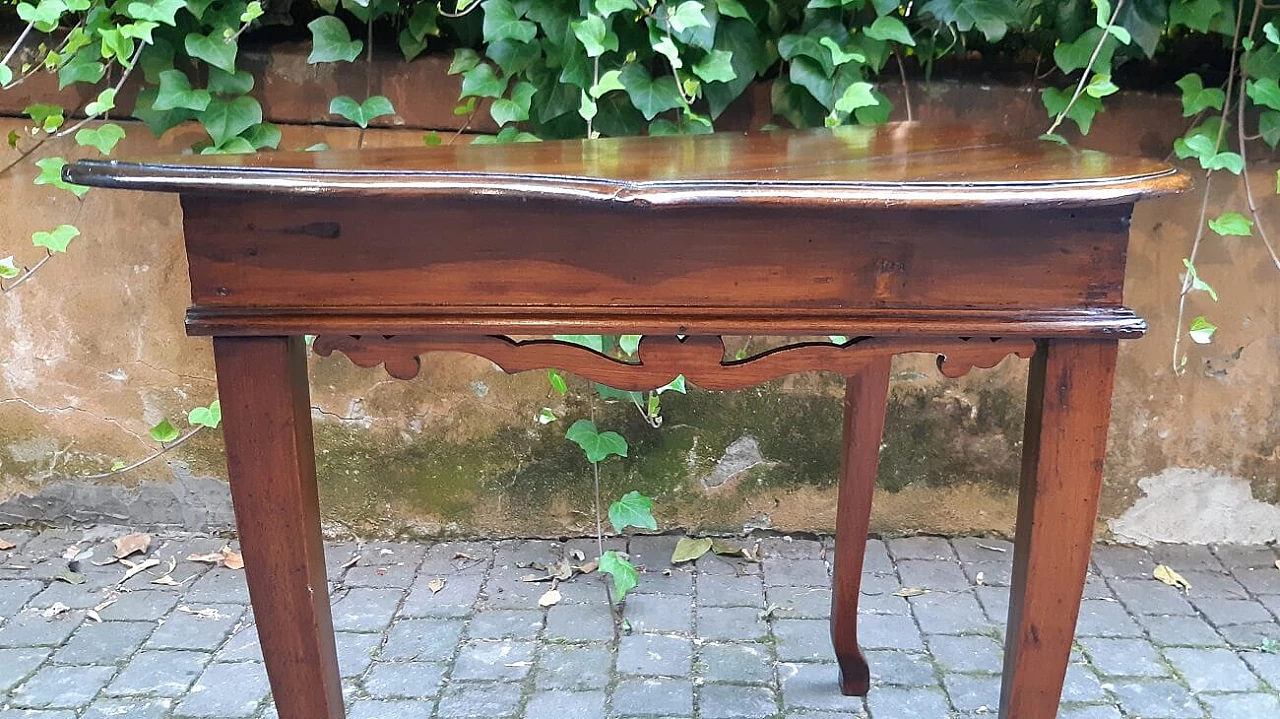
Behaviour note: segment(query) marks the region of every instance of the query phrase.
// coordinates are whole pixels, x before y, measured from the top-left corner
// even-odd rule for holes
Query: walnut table
[[[336,719],[344,714],[324,568],[303,335],[314,333],[318,352],[341,351],[362,367],[382,364],[395,378],[415,376],[421,354],[444,349],[487,356],[508,372],[557,367],[621,389],[642,390],[664,385],[680,372],[705,390],[740,389],[793,372],[827,369],[847,376],[831,632],[845,694],[866,694],[870,675],[856,640],[858,591],[893,355],[910,351],[937,354],[942,374],[953,377],[1014,355],[1031,359],[1001,717],[1048,719],[1057,712],[1095,525],[1118,340],[1142,336],[1146,323],[1121,304],[1128,226],[1137,199],[1183,188],[1184,180],[1161,162],[1113,157],[1037,141],[1013,142],[980,130],[901,124],[875,128],[366,151],[181,158],[151,162],[83,161],[66,167],[66,180],[86,185],[181,194],[193,303],[186,316],[189,334],[213,336],[230,482],[254,610],[275,701],[282,719]],[[513,339],[554,333],[643,334],[636,359],[624,361],[555,340]],[[745,359],[726,358],[721,336],[849,336],[846,345],[805,341]]]

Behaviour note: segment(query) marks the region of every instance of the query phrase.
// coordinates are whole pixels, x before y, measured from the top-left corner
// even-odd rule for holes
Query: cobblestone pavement
[[[498,717],[574,719],[643,716],[713,719],[957,718],[991,716],[997,704],[1010,553],[1002,540],[917,537],[870,542],[859,630],[873,670],[873,691],[867,700],[839,696],[827,628],[830,543],[775,537],[761,539],[762,564],[706,555],[695,568],[669,568],[675,537],[632,537],[626,547],[636,564],[647,569],[624,609],[631,630],[616,641],[602,586],[593,575],[561,583],[562,602],[545,610],[536,605],[548,585],[523,582],[530,562],[548,562],[578,548],[592,557],[593,540],[414,543],[331,543],[328,558],[341,667],[351,719]],[[189,554],[217,551],[223,540],[190,536],[157,537],[149,553],[162,564],[117,586],[125,568],[93,564],[110,555],[118,527],[80,531],[0,531],[0,538],[18,545],[0,558],[0,719],[274,717],[242,572],[185,561]],[[1280,573],[1272,547],[1201,547],[1169,545],[1148,550],[1108,545],[1096,548],[1060,716],[1078,719],[1193,717],[1263,719],[1280,715]],[[1192,584],[1186,594],[1150,578],[1157,562],[1171,566]],[[86,582],[75,585],[56,579],[76,547]],[[178,588],[149,583],[164,573],[172,556]],[[916,596],[896,596],[904,586],[928,590]]]

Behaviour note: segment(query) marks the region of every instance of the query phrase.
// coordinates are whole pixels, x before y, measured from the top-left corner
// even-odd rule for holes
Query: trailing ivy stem
[[[139,46],[130,60],[128,67],[125,68],[117,82],[113,87],[117,95],[136,67],[141,54],[147,45],[139,42]],[[90,122],[102,115],[104,113],[98,113],[87,116],[72,126],[58,132],[54,136],[59,138],[67,136],[82,128]]]
[[[1246,200],[1254,225],[1276,268],[1280,271],[1280,257],[1266,232],[1261,215],[1258,210],[1248,170],[1245,125],[1245,107],[1243,102],[1237,102],[1237,127],[1239,150],[1244,168],[1242,176]],[[1255,8],[1249,31],[1250,38],[1256,30],[1262,5],[1260,2]],[[1247,69],[1242,66],[1240,71],[1242,83],[1248,79]]]
[[[1215,153],[1225,138],[1226,122],[1231,106],[1231,100],[1235,87],[1236,74],[1239,68],[1239,51],[1243,18],[1242,13],[1237,13],[1232,44],[1232,51],[1223,106],[1220,116],[1220,125],[1214,148]],[[1193,274],[1189,269],[1184,275],[1179,297],[1178,308],[1172,348],[1172,366],[1175,376],[1183,372],[1180,355],[1187,298],[1193,286]],[[1205,184],[1196,233],[1186,261],[1194,268],[1205,234],[1209,196],[1213,170],[1207,170],[1205,177]],[[1258,20],[1257,9],[1251,21],[1250,36],[1255,31]],[[1245,176],[1246,187],[1248,187],[1247,166],[1240,173]],[[1239,99],[1236,104],[1243,105],[1243,100]],[[1244,152],[1243,146],[1239,149]]]
[[[35,23],[28,23],[13,44],[0,61],[0,65],[7,65],[33,29]]]
[[[1065,119],[1073,107],[1084,92],[1086,86],[1093,72],[1093,68],[1100,54],[1103,47],[1110,35],[1109,30],[1114,26],[1120,11],[1124,5],[1126,0],[1119,0],[1114,9],[1112,15],[1103,31],[1102,35],[1081,75],[1080,79],[1071,98],[1065,107],[1057,116],[1046,134],[1053,134]]]
[[[205,429],[205,425],[198,425],[180,437],[169,443],[164,445],[154,453],[129,465],[116,470],[104,473],[80,477],[80,479],[91,480],[101,479],[119,475],[131,471],[152,461],[184,443]]]
[[[8,293],[23,283],[53,257],[53,253],[46,249],[46,256],[41,259],[33,266],[28,269],[11,284],[6,287],[2,281],[0,281],[0,293]]]
[[[913,110],[910,91],[905,69],[904,63],[897,47],[895,46],[893,51],[900,74],[903,92],[904,102],[907,118],[907,122],[913,122]]]

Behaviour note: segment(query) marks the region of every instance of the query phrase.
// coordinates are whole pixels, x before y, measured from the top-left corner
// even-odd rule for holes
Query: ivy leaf
[[[618,339],[618,346],[627,356],[635,355],[638,350],[643,335],[621,335]]]
[[[249,93],[254,88],[254,79],[251,73],[241,70],[231,73],[215,68],[211,68],[208,78],[207,89],[209,93],[228,95],[243,95]]]
[[[454,57],[447,71],[449,75],[464,73],[477,67],[481,61],[478,54],[475,50],[467,48],[460,48],[455,50]]]
[[[313,46],[307,62],[311,64],[333,62],[352,62],[359,56],[364,46],[362,40],[353,40],[345,23],[337,17],[326,15],[316,19],[307,25],[312,34]],[[232,72],[234,68],[224,68]]]
[[[593,99],[597,99],[610,92],[618,90],[625,90],[619,78],[620,74],[620,70],[609,70],[600,76],[599,81],[588,90]]]
[[[247,95],[229,100],[217,98],[212,99],[207,108],[198,118],[213,140],[215,146],[220,147],[249,128],[262,122],[263,118],[261,106],[257,100]]]
[[[692,65],[692,71],[705,82],[728,82],[734,80],[737,76],[732,61],[732,53],[724,50],[714,49],[703,58],[703,59]]]
[[[12,70],[6,65],[0,64],[0,88],[8,84],[12,81],[13,75]],[[64,89],[67,83],[60,83],[60,89]],[[101,67],[101,62],[97,64]],[[103,70],[105,73],[105,68],[103,65]],[[60,80],[62,75],[60,70]]]
[[[26,2],[17,3],[17,13],[19,18],[34,25],[35,29],[43,33],[51,33],[57,26],[62,16],[69,8],[62,0],[41,0],[36,6]]]
[[[699,27],[711,27],[705,15],[705,6],[698,0],[686,0],[678,5],[675,9],[668,12],[667,20],[672,30],[677,33],[681,33],[688,29]]]
[[[152,35],[152,31],[159,27],[159,23],[148,21],[139,21],[130,24],[122,25],[119,29],[123,37],[131,38],[140,40],[149,45],[155,43]]]
[[[1209,228],[1221,236],[1251,236],[1254,224],[1252,220],[1237,212],[1226,212],[1217,218],[1209,220]]]
[[[176,13],[187,5],[185,0],[153,0],[149,2],[136,1],[127,3],[125,15],[136,20],[149,21],[176,27]]]
[[[1204,88],[1200,76],[1194,73],[1189,73],[1175,83],[1182,91],[1183,117],[1189,117],[1195,115],[1206,109],[1210,108],[1222,110],[1225,100],[1225,95],[1222,89],[1216,88]]]
[[[282,139],[282,133],[276,125],[268,122],[263,122],[252,127],[242,134],[242,138],[256,151],[265,148],[277,149]]]
[[[48,133],[54,132],[65,123],[65,111],[63,107],[57,105],[37,103],[24,108],[23,113],[32,119],[36,126]]]
[[[655,81],[643,66],[631,62],[622,71],[619,78],[633,104],[644,116],[646,120],[653,120],[659,113],[683,106],[683,98],[674,78],[665,75]]]
[[[1057,116],[1065,111],[1066,117],[1076,123],[1082,134],[1088,134],[1095,116],[1102,108],[1101,100],[1088,94],[1082,94],[1071,104],[1072,91],[1055,88],[1046,88],[1042,91],[1041,98],[1043,103],[1050,115]]]
[[[242,24],[246,24],[251,23],[264,15],[264,10],[261,3],[257,0],[253,0],[247,4],[243,13],[240,15],[239,19]]]
[[[32,234],[32,242],[34,246],[45,248],[52,253],[64,253],[72,239],[80,235],[80,231],[74,225],[63,224],[50,231],[39,231]]]
[[[628,592],[635,588],[638,584],[639,576],[638,572],[630,562],[620,556],[616,551],[610,550],[601,555],[597,568],[599,572],[609,574],[613,581],[615,602],[621,602]]]
[[[959,32],[967,32],[977,28],[989,42],[998,42],[1009,31],[1009,20],[1019,18],[1021,13],[1013,0],[929,0],[921,5],[921,13],[932,16],[942,23],[954,25]]]
[[[616,51],[619,47],[619,37],[614,33],[610,32],[603,19],[594,15],[590,15],[583,19],[571,22],[570,25],[575,36],[581,42],[587,53],[588,57],[597,57],[608,51]]]
[[[195,113],[191,110],[183,109],[163,111],[154,109],[154,103],[157,96],[157,87],[147,87],[140,91],[132,114],[135,118],[144,122],[156,137],[162,135],[170,129],[194,117]]]
[[[1181,25],[1198,32],[1206,33],[1211,31],[1214,22],[1228,6],[1219,0],[1175,0],[1169,7],[1169,19],[1171,28]]]
[[[109,155],[117,144],[126,136],[124,129],[114,123],[109,123],[96,128],[85,128],[78,131],[75,135],[75,140],[79,146],[92,146],[104,155]]]
[[[60,189],[70,191],[78,197],[81,197],[89,191],[90,187],[79,185],[74,185],[63,180],[61,175],[63,167],[67,164],[66,158],[56,157],[47,157],[35,162],[41,171],[34,181],[35,185],[50,185]]]
[[[1189,328],[1189,334],[1192,340],[1198,344],[1210,344],[1214,334],[1218,328],[1207,320],[1204,316],[1199,316],[1194,319]]]
[[[179,432],[166,417],[148,431],[150,435],[155,441],[165,444],[173,441],[179,437]]]
[[[626,458],[628,449],[625,439],[615,432],[607,431],[602,433],[598,432],[594,423],[589,420],[581,419],[574,423],[566,434],[566,438],[578,445],[584,452],[588,461],[594,464],[614,455]]]
[[[0,258],[0,279],[12,279],[18,277],[23,271],[16,266],[13,255],[5,258]]]
[[[873,92],[874,86],[866,82],[855,82],[849,86],[835,103],[834,109],[840,112],[849,113],[859,108],[877,105],[878,101]]]
[[[1264,77],[1257,80],[1248,81],[1246,85],[1247,94],[1256,103],[1275,110],[1280,110],[1280,85],[1276,78]]]
[[[547,370],[548,380],[553,390],[559,394],[563,395],[567,393],[567,385],[561,373],[553,369]]]
[[[462,96],[468,96],[498,98],[502,96],[506,89],[508,83],[506,79],[498,78],[491,65],[485,64],[480,64],[475,67],[463,73],[461,92]]]
[[[1073,41],[1059,43],[1053,53],[1055,64],[1066,74],[1089,67],[1095,51],[1101,41],[1101,48],[1092,66],[1095,71],[1105,74],[1109,73],[1117,43],[1111,36],[1103,40],[1101,28],[1091,28]]]
[[[96,84],[102,79],[105,73],[105,64],[95,59],[97,52],[87,51],[82,53],[78,53],[58,70],[59,84],[60,90],[74,83]],[[5,69],[0,65],[0,80],[3,80]],[[5,82],[0,82],[1,86]]]
[[[886,41],[894,41],[907,46],[915,46],[915,41],[905,24],[899,19],[891,15],[881,15],[869,26],[864,29],[865,34],[874,39]]]
[[[380,95],[367,98],[362,104],[347,96],[334,97],[329,106],[329,112],[340,116],[362,128],[367,128],[370,122],[375,118],[394,114],[395,110],[389,99]]]
[[[198,407],[191,410],[188,416],[188,422],[194,426],[201,426],[216,430],[221,421],[221,415],[220,400],[216,400],[206,407]]]
[[[230,73],[235,72],[235,62],[238,50],[236,41],[228,41],[221,37],[216,37],[212,33],[208,35],[189,34],[185,37],[184,46],[189,56],[202,60],[212,66]]]
[[[1259,119],[1259,132],[1263,140],[1274,149],[1280,142],[1280,112],[1277,112],[1268,110],[1261,113]]]
[[[667,384],[653,390],[655,394],[661,394],[667,391],[674,391],[683,394],[687,393],[686,379],[683,374],[679,374],[672,381]]]
[[[482,5],[484,12],[482,28],[484,39],[490,43],[505,39],[511,39],[523,42],[532,42],[537,32],[537,26],[532,22],[520,19],[514,6],[507,0],[486,0]]]
[[[1119,87],[1112,82],[1110,75],[1095,74],[1085,88],[1085,91],[1089,96],[1100,99],[1115,93],[1119,91]]]
[[[643,529],[657,530],[657,524],[652,514],[653,500],[635,491],[631,491],[609,506],[608,513],[609,520],[616,532],[621,533],[626,527],[631,526]]]
[[[115,97],[118,91],[114,88],[106,88],[100,92],[96,99],[86,104],[84,110],[87,116],[92,117],[110,112],[115,106]]]
[[[490,109],[490,113],[496,124],[501,127],[510,123],[525,121],[529,119],[531,101],[537,90],[536,86],[526,81],[520,81],[514,87],[509,98],[501,98],[494,101]]]
[[[752,20],[751,16],[748,10],[743,6],[739,0],[716,0],[716,6],[720,15],[726,17],[743,19],[748,21]],[[898,0],[894,0],[896,8]]]
[[[210,93],[205,90],[193,89],[186,74],[180,70],[173,69],[164,71],[160,75],[160,81],[152,108],[159,111],[179,109],[187,109],[199,112],[204,111],[209,105],[212,99]]]
[[[1182,261],[1184,266],[1191,281],[1190,286],[1192,290],[1204,291],[1208,293],[1213,301],[1217,302],[1219,298],[1215,290],[1199,276],[1197,271],[1191,260],[1185,257]]]

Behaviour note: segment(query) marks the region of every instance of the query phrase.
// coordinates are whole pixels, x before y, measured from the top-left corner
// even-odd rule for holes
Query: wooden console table
[[[1180,190],[1185,182],[1169,166],[1032,141],[1012,142],[981,130],[901,124],[874,128],[366,151],[194,157],[149,162],[81,161],[66,167],[66,180],[85,185],[181,194],[193,303],[187,314],[188,334],[213,336],[231,487],[254,611],[275,701],[282,719],[338,719],[344,715],[321,540],[303,334],[317,334],[317,352],[342,351],[362,367],[383,364],[395,378],[413,378],[422,353],[446,349],[488,357],[508,372],[557,367],[624,390],[661,387],[679,373],[706,390],[736,390],[793,372],[827,369],[847,376],[831,630],[844,694],[866,694],[870,675],[856,638],[857,601],[892,355],[907,352],[937,353],[942,373],[954,377],[1012,354],[1032,359],[1000,717],[1046,719],[1056,716],[1095,525],[1118,340],[1143,335],[1146,323],[1121,303],[1132,204],[1143,197]],[[510,339],[554,333],[645,334],[635,361],[626,362],[555,340]],[[740,360],[725,358],[722,335],[849,336],[849,343],[805,342]]]

